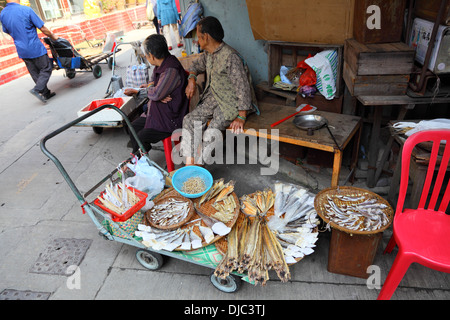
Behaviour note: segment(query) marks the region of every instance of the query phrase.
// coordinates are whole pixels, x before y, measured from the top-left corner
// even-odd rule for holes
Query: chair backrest
[[[445,175],[448,168],[450,155],[450,129],[437,130],[430,130],[417,132],[409,137],[404,144],[402,154],[402,165],[399,195],[396,212],[402,212],[408,187],[409,174],[411,157],[413,149],[420,143],[425,142],[431,142],[432,146],[430,158],[425,180],[419,203],[418,208],[427,209],[436,211],[436,206],[441,190],[445,191],[437,211],[446,212],[450,198],[450,182],[443,186]],[[431,188],[432,192],[427,207],[424,206],[427,204]],[[434,174],[437,169],[437,175]],[[441,154],[442,149],[445,149]]]

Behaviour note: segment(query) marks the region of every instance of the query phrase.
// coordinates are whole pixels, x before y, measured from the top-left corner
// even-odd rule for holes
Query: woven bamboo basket
[[[194,203],[196,206],[197,211],[209,217],[213,217],[213,215],[218,211],[213,207],[214,201],[215,203],[215,198],[212,199],[204,203],[199,207],[198,206],[199,198],[195,199],[194,198]],[[226,227],[232,228],[236,222],[238,218],[240,211],[240,209],[239,200],[237,196],[234,192],[230,194],[233,196],[233,197],[236,204],[236,207],[234,211],[234,214],[231,220],[225,223]],[[217,235],[216,238],[218,237]]]
[[[158,199],[157,201],[154,201],[155,206],[171,201],[171,199],[187,202],[189,208],[189,212],[186,217],[181,221],[175,224],[164,226],[159,225],[155,223],[151,217],[150,213],[150,209],[145,213],[146,219],[149,225],[155,228],[163,230],[173,230],[178,228],[182,226],[187,222],[190,221],[195,211],[192,201],[189,199],[179,195],[169,195]]]
[[[361,188],[341,186],[339,187],[329,188],[323,190],[317,194],[314,201],[314,205],[317,213],[325,223],[329,223],[331,227],[350,234],[369,235],[379,233],[384,231],[392,224],[394,213],[394,211],[388,201],[387,201],[380,196],[370,191]],[[364,196],[368,199],[376,199],[378,203],[388,205],[383,211],[389,220],[387,224],[378,229],[370,231],[366,231],[352,230],[336,223],[332,219],[328,214],[328,210],[324,207],[328,201],[328,197],[334,199],[336,195],[355,196]],[[335,203],[338,207],[345,204],[342,200],[336,199]],[[353,204],[357,203],[359,202],[353,202]]]
[[[154,200],[155,203],[172,197],[179,196],[185,199],[190,200],[187,198],[183,197],[172,187],[164,190]],[[194,207],[194,212],[188,221],[178,228],[184,229],[192,227],[194,224],[198,224],[200,222],[202,226],[207,226],[202,220],[201,222],[201,217],[196,213]],[[201,213],[207,216],[213,215],[216,211],[212,206],[214,199],[206,203],[201,206]],[[231,228],[235,224],[238,217],[240,211],[239,202],[236,194],[232,193],[235,199],[237,205],[234,216],[232,220],[224,224]],[[223,236],[216,235],[211,242],[208,243],[205,241],[202,242],[202,248],[212,244],[223,238]],[[198,226],[194,226],[193,229],[194,233],[203,238],[203,237]],[[144,223],[149,226],[150,224],[146,217]],[[198,203],[199,199],[194,199],[193,204]],[[175,249],[175,251],[187,251],[185,250]]]

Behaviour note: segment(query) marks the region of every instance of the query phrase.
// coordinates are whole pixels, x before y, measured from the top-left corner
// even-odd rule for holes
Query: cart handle
[[[108,108],[117,111],[123,118],[128,126],[131,133],[137,142],[143,154],[146,154],[145,148],[144,148],[128,118],[120,109],[112,105],[108,104],[99,107],[92,111],[67,124],[44,137],[40,143],[40,147],[42,151],[49,159],[53,161],[74,193],[75,195],[82,205],[86,202],[83,196],[78,189],[59,160],[47,149],[45,145],[47,141],[56,136],[80,122],[101,111]],[[150,162],[164,172],[164,171],[152,161],[148,159]]]

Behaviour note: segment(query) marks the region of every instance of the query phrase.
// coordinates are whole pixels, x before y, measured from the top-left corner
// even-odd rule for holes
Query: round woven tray
[[[325,189],[318,193],[315,198],[314,203],[315,208],[317,213],[322,219],[325,223],[329,223],[331,227],[347,233],[352,234],[368,235],[377,233],[382,232],[388,228],[391,224],[393,220],[394,212],[389,202],[384,199],[380,196],[370,191],[361,188],[341,186],[339,187]],[[383,211],[389,219],[390,222],[378,229],[370,231],[364,231],[352,230],[338,224],[333,221],[328,214],[325,205],[328,201],[328,197],[332,198],[337,195],[357,196],[364,195],[369,199],[377,199],[378,203],[388,205]],[[339,204],[335,202],[338,206]]]
[[[196,206],[197,211],[200,211],[200,213],[209,217],[213,216],[217,211],[212,205],[213,205],[215,201],[215,197],[207,202],[203,203],[200,207],[200,209],[198,206],[199,198],[198,198],[193,201]],[[236,222],[239,216],[240,210],[239,200],[236,194],[234,192],[230,194],[234,197],[235,204],[236,202],[236,207],[234,211],[234,215],[232,219],[226,223],[225,224],[227,227],[232,228]],[[214,242],[224,237],[225,236],[216,236],[213,241]],[[195,213],[194,216],[200,217],[199,215]]]
[[[172,199],[189,203],[188,204],[189,210],[189,212],[186,217],[181,221],[175,224],[164,226],[159,225],[155,223],[154,222],[151,218],[150,215],[150,210],[145,213],[146,222],[152,227],[163,230],[173,230],[178,228],[182,226],[187,222],[190,221],[195,211],[192,201],[189,199],[179,195],[167,195],[155,201],[154,202],[155,206],[158,205],[171,201],[171,199]]]
[[[190,201],[190,199],[180,196],[178,192],[172,187],[164,190],[152,201],[156,202],[175,196],[179,196]],[[180,228],[184,229],[192,227],[192,225],[197,224],[200,222],[202,226],[207,226],[202,220],[201,222],[201,217],[196,213],[194,207],[194,211],[192,215],[189,220],[184,223]],[[201,213],[205,215],[209,216],[213,215],[216,211],[212,206],[214,203],[214,199],[208,202],[204,203],[201,207]],[[239,202],[236,194],[232,193],[233,196],[237,205],[235,212],[234,218],[225,225],[231,228],[235,224],[238,217],[240,211]],[[212,241],[208,243],[205,241],[202,242],[202,248],[207,246],[213,244],[224,237],[224,236],[215,235]],[[199,237],[203,237],[198,226],[194,226],[193,230]],[[149,226],[150,225],[146,217],[144,223]],[[193,203],[198,203],[199,199],[194,199]],[[176,249],[173,251],[185,251],[187,250]],[[199,248],[194,250],[201,249]]]

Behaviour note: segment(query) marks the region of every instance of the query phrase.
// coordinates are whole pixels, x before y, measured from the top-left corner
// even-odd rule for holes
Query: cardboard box
[[[346,39],[352,38],[353,32],[353,11],[355,0],[323,0],[319,2],[300,0],[246,0],[251,26],[255,40],[263,40],[305,43],[343,44]]]
[[[440,6],[441,0],[416,0],[415,3],[414,13],[416,17],[435,22]],[[444,10],[444,13],[440,24],[445,25],[450,25],[450,2],[448,2]]]
[[[446,26],[440,25],[437,32],[435,44],[431,56],[430,62],[428,66],[429,69],[436,74],[443,73],[450,73],[450,57],[449,53],[450,45],[450,26]],[[434,23],[429,21],[418,18],[416,18],[413,24],[411,34],[409,41],[409,45],[416,50],[416,60],[423,65],[428,48],[429,41],[431,37]]]

